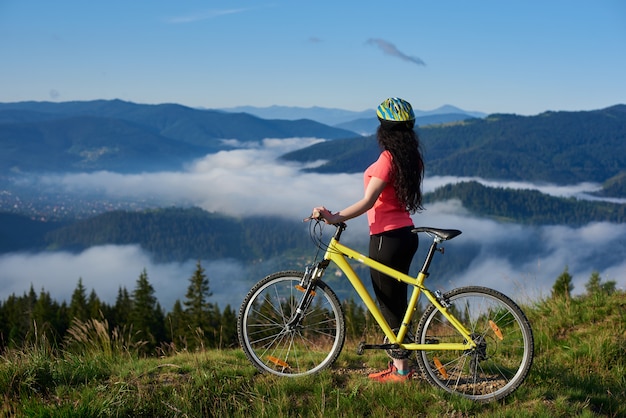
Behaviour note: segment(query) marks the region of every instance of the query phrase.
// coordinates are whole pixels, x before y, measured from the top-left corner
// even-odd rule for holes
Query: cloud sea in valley
[[[303,171],[303,165],[279,160],[280,155],[321,140],[313,138],[294,138],[289,140],[267,139],[261,143],[208,155],[191,163],[183,171],[134,174],[106,172],[52,175],[31,180],[52,189],[74,194],[97,193],[112,199],[155,199],[169,205],[198,206],[207,210],[236,216],[269,215],[298,220],[308,215],[312,207],[319,205],[338,210],[359,199],[362,193],[362,174],[320,174]],[[626,246],[626,224],[592,223],[576,228],[561,225],[531,226],[499,222],[470,215],[457,200],[427,205],[425,212],[412,216],[416,225],[461,229],[463,234],[447,244],[446,258],[455,256],[455,252],[471,247],[477,255],[463,272],[442,279],[433,274],[433,285],[447,290],[462,285],[482,285],[498,289],[521,301],[548,296],[554,282],[566,267],[573,277],[574,293],[581,292],[592,273],[598,270],[603,281],[615,280],[618,288],[626,288],[626,261],[623,256]],[[102,300],[113,304],[120,286],[132,291],[140,273],[145,269],[162,308],[170,310],[176,299],[183,299],[197,260],[180,263],[156,263],[137,245],[119,246],[108,245],[92,247],[79,253],[58,252],[0,254],[0,301],[12,294],[22,295],[32,285],[36,292],[45,289],[58,301],[69,301],[80,277],[88,293],[93,289]],[[210,280],[211,300],[223,309],[226,305],[237,308],[252,283],[237,278],[247,277],[251,268],[234,259],[201,261]],[[599,189],[600,185],[588,183],[565,186],[474,179],[490,186],[535,189],[551,195],[592,199],[588,193]],[[350,221],[345,237],[348,243],[363,243],[368,238],[365,217]],[[423,192],[429,192],[444,184],[467,180],[455,177],[433,177],[426,175]],[[512,258],[502,248],[525,253]],[[427,239],[421,239],[420,254],[428,244]],[[303,240],[310,240],[303,226]]]

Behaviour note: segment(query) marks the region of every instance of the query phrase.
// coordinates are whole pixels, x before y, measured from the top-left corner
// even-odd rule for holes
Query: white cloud
[[[375,46],[381,50],[384,54],[392,56],[400,59],[404,61],[410,62],[421,66],[425,66],[426,64],[421,58],[413,56],[408,55],[398,50],[396,46],[389,42],[382,39],[372,38],[367,40],[366,44]]]
[[[132,174],[123,174],[108,172],[85,173],[50,176],[42,179],[48,188],[58,188],[68,192],[99,192],[109,197],[143,199],[157,198],[170,204],[197,205],[209,211],[225,212],[233,215],[279,215],[294,219],[301,219],[309,214],[313,207],[322,204],[332,208],[344,207],[362,195],[362,180],[360,174],[338,174],[334,175],[302,174],[301,165],[276,161],[277,157],[288,151],[306,146],[320,140],[299,138],[285,140],[266,139],[262,146],[210,154],[188,166],[187,171]]]

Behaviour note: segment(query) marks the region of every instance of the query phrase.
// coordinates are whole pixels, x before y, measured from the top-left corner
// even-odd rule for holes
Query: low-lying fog
[[[299,220],[308,215],[315,205],[324,205],[333,210],[338,210],[359,199],[362,193],[362,174],[318,174],[301,172],[302,165],[275,160],[282,153],[312,144],[316,139],[301,139],[267,140],[257,146],[212,154],[191,164],[184,171],[127,175],[105,172],[49,176],[36,180],[49,188],[73,193],[98,192],[112,198],[158,199],[171,204],[199,206],[207,210],[240,216],[265,214]],[[454,257],[454,250],[471,245],[480,255],[464,272],[432,285],[446,289],[467,284],[477,284],[496,288],[519,300],[549,296],[553,283],[566,267],[573,277],[574,293],[583,292],[591,273],[598,270],[603,281],[614,280],[619,288],[626,288],[626,224],[593,223],[577,228],[557,225],[538,227],[499,223],[469,215],[457,201],[428,205],[425,211],[414,216],[415,225],[460,229],[464,234],[447,244],[446,257]],[[7,254],[0,256],[0,302],[12,294],[22,295],[32,285],[37,293],[43,288],[57,301],[69,301],[80,277],[88,293],[93,289],[102,300],[113,304],[120,286],[132,291],[140,274],[145,268],[162,308],[170,311],[176,299],[183,299],[197,260],[180,263],[157,264],[138,246],[108,246],[91,247],[81,253],[56,252]],[[226,305],[237,308],[251,284],[236,278],[247,276],[248,266],[231,259],[201,262],[210,280],[211,300],[223,309]],[[599,185],[589,183],[566,186],[486,181],[478,180],[488,185],[518,188],[533,188],[552,195],[590,198],[586,193],[599,189]],[[365,218],[350,221],[346,239],[363,241],[368,238]],[[429,192],[444,184],[466,180],[453,177],[426,177],[423,192]],[[513,263],[502,248],[524,248],[527,252],[523,262]],[[305,232],[302,239],[310,240]],[[422,239],[422,248],[428,243]]]

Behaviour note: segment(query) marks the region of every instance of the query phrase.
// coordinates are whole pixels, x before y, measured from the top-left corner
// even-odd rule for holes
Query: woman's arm
[[[313,210],[314,218],[318,214],[324,218],[327,223],[334,224],[348,220],[357,217],[366,212],[372,207],[387,184],[381,179],[377,177],[372,177],[365,190],[363,198],[348,207],[333,214],[323,206],[314,208]]]

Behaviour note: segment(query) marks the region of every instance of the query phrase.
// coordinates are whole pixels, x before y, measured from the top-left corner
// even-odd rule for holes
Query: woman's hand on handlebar
[[[333,214],[327,209],[323,206],[315,207],[312,211],[311,219],[324,220],[328,224],[334,224],[340,222],[338,214]]]

